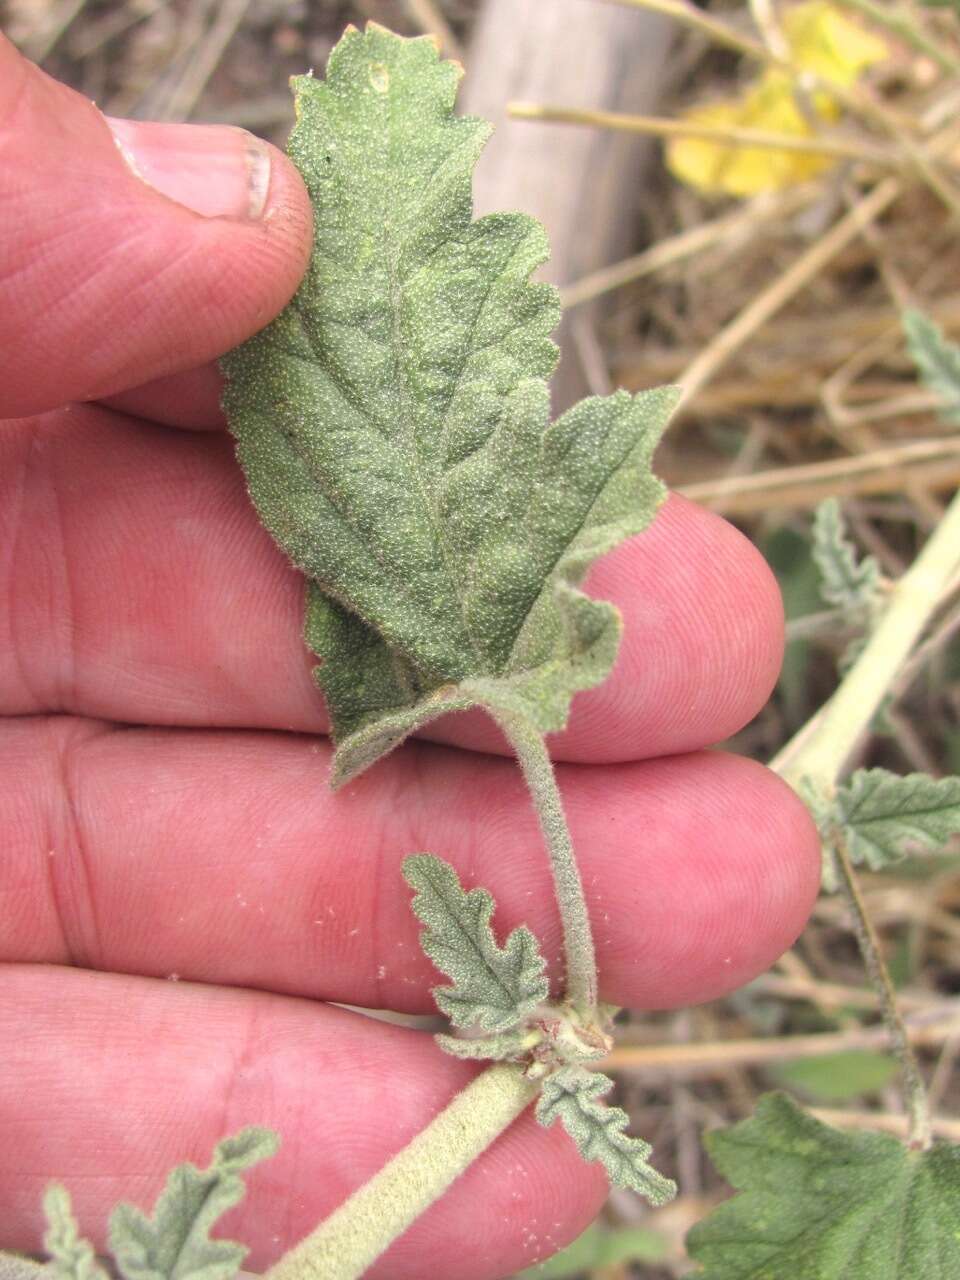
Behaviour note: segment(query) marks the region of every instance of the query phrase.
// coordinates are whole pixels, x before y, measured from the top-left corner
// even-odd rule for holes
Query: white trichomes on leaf
[[[44,1246],[50,1256],[45,1271],[52,1280],[108,1280],[107,1273],[98,1263],[92,1244],[80,1235],[79,1227],[73,1213],[69,1192],[62,1186],[52,1183],[44,1193],[43,1206],[47,1227],[44,1237]]]
[[[309,270],[293,301],[276,321],[225,359],[225,406],[252,497],[267,528],[310,581],[307,643],[323,660],[316,673],[330,711],[336,744],[335,783],[370,765],[423,723],[450,710],[479,705],[521,714],[543,733],[563,727],[572,693],[602,681],[614,662],[621,624],[613,605],[588,599],[577,588],[592,561],[648,524],[665,492],[650,470],[650,457],[677,397],[671,388],[588,399],[551,424],[546,381],[557,359],[549,334],[560,316],[556,290],[528,278],[548,254],[545,233],[532,218],[511,212],[472,220],[471,172],[490,129],[486,122],[453,115],[459,67],[440,60],[431,39],[404,40],[372,24],[363,33],[349,29],[330,57],[325,81],[303,76],[294,81],[298,121],[288,147],[314,203],[315,239]]]
[[[589,1161],[600,1160],[613,1184],[636,1191],[654,1205],[664,1205],[676,1195],[676,1184],[664,1177],[647,1162],[653,1148],[648,1143],[625,1132],[630,1119],[622,1109],[606,1105],[599,1099],[613,1087],[613,1081],[601,1073],[577,1067],[565,1067],[554,1072],[545,1079],[536,1110],[538,1121],[547,1127],[559,1120],[575,1142],[582,1156]]]
[[[754,1115],[729,1129],[706,1135],[707,1148],[716,1166],[740,1193],[693,1228],[686,1239],[691,1256],[699,1263],[698,1280],[955,1280],[960,1274],[960,1148],[940,1143],[925,1151],[912,1151],[890,1135],[868,1132],[845,1133],[819,1122],[782,1093],[762,1097]]]
[[[529,1077],[542,1083],[536,1115],[546,1127],[559,1119],[586,1160],[601,1160],[612,1182],[638,1192],[655,1205],[671,1200],[677,1189],[648,1163],[651,1145],[624,1132],[629,1119],[621,1109],[607,1106],[600,1100],[614,1082],[584,1065],[608,1052],[611,1042],[596,1021],[584,1024],[570,1005],[550,1002],[544,961],[534,936],[523,926],[515,928],[500,948],[490,923],[495,903],[485,888],[463,889],[453,867],[432,855],[414,855],[404,860],[404,875],[415,892],[412,908],[425,927],[421,940],[424,951],[439,969],[455,980],[452,986],[433,989],[438,1006],[459,1027],[486,1033],[470,1039],[438,1034],[437,1041],[445,1051],[464,1058],[511,1061],[522,1064]],[[610,1009],[592,1010],[595,1019],[605,1021]]]
[[[464,891],[453,867],[433,855],[421,854],[404,859],[403,874],[415,893],[412,904],[415,913],[425,927],[421,935],[421,948],[439,969],[453,980],[452,985],[435,988],[433,994],[438,1006],[457,1027],[497,1033],[513,1030],[549,996],[544,960],[535,937],[524,925],[513,930],[502,947],[497,942],[490,923],[494,908],[493,898],[483,887]],[[484,1057],[510,1056],[515,1042],[510,1038],[502,1038],[495,1046],[498,1052],[484,1053]]]
[[[494,903],[485,889],[464,890],[451,866],[423,853],[404,863],[427,955],[453,980],[434,996],[461,1035],[438,1037],[446,1050],[462,1057],[508,1059],[531,1080],[543,1081],[550,1119],[561,1115],[588,1158],[602,1158],[612,1176],[660,1202],[672,1186],[645,1165],[648,1146],[623,1134],[624,1114],[597,1101],[609,1082],[561,1074],[607,1051],[606,1011],[599,1006],[589,913],[543,734],[564,727],[573,694],[602,682],[614,664],[622,625],[617,610],[578,589],[593,561],[648,525],[666,492],[651,470],[651,456],[678,396],[672,388],[588,398],[551,423],[547,382],[558,355],[549,335],[560,317],[557,290],[529,278],[548,253],[545,232],[532,218],[514,212],[472,219],[472,171],[490,126],[453,113],[460,68],[440,61],[432,39],[405,40],[371,23],[363,34],[350,27],[330,56],[325,79],[295,78],[297,122],[288,149],[309,190],[314,213],[314,246],[307,274],[291,304],[271,325],[224,359],[226,410],[250,492],[264,525],[308,580],[305,639],[322,661],[315,674],[327,702],[336,748],[331,780],[338,785],[371,765],[427,721],[454,710],[485,707],[518,755],[540,821],[563,929],[566,988],[562,1001],[550,1003],[544,961],[534,936],[521,925],[499,946],[490,924]]]
[[[920,773],[901,776],[880,768],[856,771],[837,791],[826,821],[840,826],[852,862],[880,870],[912,854],[922,854],[944,849],[952,838],[960,834],[960,777],[952,776],[939,779]]]
[[[111,1250],[126,1280],[227,1280],[235,1274],[248,1250],[243,1245],[209,1237],[209,1232],[223,1213],[241,1201],[246,1189],[239,1172],[274,1154],[279,1143],[275,1133],[252,1126],[217,1144],[210,1166],[202,1171],[189,1162],[176,1167],[171,1173],[150,1217],[131,1204],[119,1204],[111,1216],[109,1235]]]
[[[125,1280],[228,1280],[236,1274],[248,1251],[244,1245],[210,1237],[209,1232],[223,1214],[242,1200],[246,1190],[240,1172],[274,1154],[280,1142],[274,1132],[251,1126],[217,1144],[210,1166],[202,1171],[189,1162],[173,1168],[150,1216],[126,1202],[118,1205],[110,1216],[109,1239],[116,1267]],[[97,1263],[92,1246],[81,1237],[72,1210],[68,1191],[54,1183],[46,1192],[43,1205],[48,1227],[43,1241],[51,1257],[46,1270],[58,1280],[107,1280],[107,1273]]]

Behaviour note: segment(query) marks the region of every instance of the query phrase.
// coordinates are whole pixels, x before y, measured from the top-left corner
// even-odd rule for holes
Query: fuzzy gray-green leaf
[[[276,321],[225,359],[227,412],[254,502],[275,539],[315,585],[306,629],[323,662],[316,675],[327,699],[339,752],[334,776],[341,781],[370,764],[415,727],[456,705],[519,706],[542,732],[563,727],[572,693],[602,681],[616,656],[620,621],[612,606],[587,599],[576,589],[593,560],[648,524],[664,492],[650,472],[650,456],[676,398],[670,390],[589,399],[550,425],[546,380],[557,358],[549,335],[559,316],[556,290],[528,278],[548,254],[544,230],[525,214],[496,214],[472,221],[471,172],[489,129],[484,122],[453,115],[458,68],[439,60],[431,40],[404,40],[374,26],[348,31],[331,55],[325,82],[302,76],[295,83],[298,118],[289,146],[314,202],[315,242],[308,274],[293,301]]]
[[[73,1213],[69,1192],[61,1185],[51,1184],[45,1192],[43,1206],[47,1227],[44,1237],[44,1246],[50,1258],[42,1273],[54,1280],[107,1280],[107,1274],[97,1262],[93,1246],[80,1235],[79,1228]]]
[[[898,775],[880,768],[856,771],[837,792],[832,812],[826,820],[842,827],[851,859],[855,863],[864,863],[874,870],[879,870],[909,855],[936,851],[960,833],[960,777],[952,776],[939,779],[920,773]]]
[[[574,1067],[560,1069],[546,1078],[535,1114],[542,1125],[548,1126],[560,1119],[585,1160],[601,1160],[613,1184],[634,1190],[654,1205],[664,1205],[676,1195],[677,1186],[647,1163],[653,1148],[647,1143],[624,1132],[630,1120],[622,1109],[609,1106],[598,1100],[613,1087],[613,1082],[601,1073]]]
[[[490,924],[495,902],[483,887],[464,891],[453,867],[433,855],[421,854],[405,858],[402,872],[415,892],[412,908],[424,926],[420,945],[436,967],[452,979],[452,985],[433,990],[438,1006],[456,1026],[503,1033],[515,1027],[549,996],[544,961],[535,937],[524,925],[514,929],[500,948]]]
[[[869,608],[877,603],[879,592],[879,567],[874,557],[868,556],[858,560],[857,549],[847,535],[839,505],[835,498],[828,498],[818,505],[814,515],[812,555],[821,575],[821,594],[826,602],[851,610]]]
[[[948,341],[937,324],[917,309],[909,309],[903,313],[902,321],[910,353],[918,369],[922,382],[939,397],[941,415],[947,422],[960,423],[960,346]]]
[[[960,1274],[960,1148],[940,1143],[927,1152],[912,1151],[890,1135],[867,1132],[845,1133],[822,1124],[782,1093],[763,1096],[753,1116],[731,1128],[706,1135],[707,1150],[720,1171],[739,1192],[692,1229],[687,1241],[690,1254],[703,1268],[693,1274],[700,1280],[955,1280]]]
[[[236,1274],[248,1249],[234,1242],[210,1238],[209,1232],[221,1215],[242,1200],[246,1189],[238,1173],[275,1152],[278,1142],[275,1134],[253,1126],[217,1144],[210,1167],[201,1171],[188,1162],[173,1169],[150,1217],[130,1204],[118,1204],[110,1219],[110,1246],[126,1280],[227,1280]]]

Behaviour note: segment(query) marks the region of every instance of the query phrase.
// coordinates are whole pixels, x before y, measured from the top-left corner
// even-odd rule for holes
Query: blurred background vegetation
[[[347,22],[379,21],[404,34],[433,32],[503,119],[507,100],[529,91],[524,49],[538,50],[541,98],[501,125],[498,166],[481,203],[534,209],[560,244],[551,270],[567,305],[562,344],[571,393],[680,381],[686,400],[657,460],[671,486],[727,515],[760,547],[780,579],[788,617],[786,662],[769,706],[728,746],[767,761],[830,695],[851,629],[849,617],[824,603],[811,550],[811,513],[829,495],[840,497],[853,537],[892,580],[909,564],[960,479],[960,438],[914,379],[898,319],[903,306],[919,306],[955,338],[960,332],[960,17],[950,4],[926,7],[907,0],[836,0],[836,4],[723,0],[707,9],[672,0],[240,0],[6,0],[2,28],[27,54],[113,115],[237,124],[282,143],[292,120],[286,78],[323,64]],[[652,1213],[632,1196],[613,1193],[602,1220],[566,1256],[531,1274],[669,1280],[689,1273],[682,1237],[727,1191],[702,1151],[701,1132],[748,1116],[762,1090],[783,1086],[838,1125],[903,1129],[896,1075],[842,904],[824,896],[795,948],[748,988],[710,1005],[668,1013],[626,1015],[614,1059],[621,1100],[683,1192],[675,1204]],[[926,1065],[937,1132],[959,1141],[960,856],[949,852],[864,878],[865,897],[884,941],[913,1038]],[[937,773],[960,771],[960,608],[948,594],[918,661],[912,663],[858,763]],[[743,128],[774,135],[731,151]],[[642,114],[625,89],[631,76],[642,83]],[[585,182],[585,144],[603,170]],[[600,151],[601,138],[627,140],[633,149]],[[596,23],[597,48],[586,48],[583,23]],[[540,160],[550,181],[522,182]]]

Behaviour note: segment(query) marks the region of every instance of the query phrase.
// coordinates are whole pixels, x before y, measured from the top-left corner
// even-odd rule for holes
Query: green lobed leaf
[[[490,129],[486,123],[452,113],[459,71],[426,39],[404,40],[371,23],[364,33],[349,29],[330,56],[325,82],[302,76],[294,81],[298,119],[288,148],[310,191],[316,224],[313,256],[301,289],[279,319],[224,359],[226,409],[252,498],[272,535],[312,582],[306,628],[338,745],[333,781],[342,782],[379,758],[416,727],[447,711],[477,704],[522,711],[543,732],[562,728],[573,693],[602,681],[615,659],[621,623],[613,605],[588,599],[577,588],[592,561],[648,524],[665,492],[650,470],[650,457],[677,397],[671,388],[585,400],[551,425],[546,381],[557,359],[549,334],[560,316],[556,290],[528,278],[548,254],[544,229],[524,214],[494,214],[472,221],[471,172]]]
[[[812,556],[821,574],[821,593],[825,602],[851,610],[869,608],[877,603],[879,592],[879,566],[873,556],[866,556],[859,562],[857,549],[847,535],[839,504],[832,496],[820,503],[814,513]]]
[[[545,1078],[536,1109],[537,1119],[546,1127],[560,1120],[585,1160],[598,1160],[602,1162],[611,1181],[616,1185],[631,1189],[643,1196],[653,1205],[664,1205],[676,1195],[676,1184],[659,1173],[647,1162],[652,1149],[648,1143],[624,1132],[630,1120],[622,1109],[609,1106],[598,1100],[613,1087],[613,1081],[601,1073],[577,1067],[564,1067]]]
[[[889,1135],[865,1132],[845,1133],[822,1124],[782,1093],[763,1096],[754,1115],[731,1128],[707,1135],[707,1148],[718,1169],[740,1193],[695,1226],[687,1237],[689,1253],[700,1265],[699,1280],[955,1280],[960,1274],[960,1148],[942,1143],[925,1152],[912,1151]]]
[[[828,821],[842,826],[852,862],[879,870],[909,855],[940,850],[960,831],[960,777],[954,776],[938,779],[919,773],[900,776],[880,768],[856,771],[837,791]]]
[[[907,309],[901,317],[910,354],[918,369],[922,382],[941,399],[941,416],[948,422],[960,424],[960,346],[948,341],[937,324],[917,309]]]
[[[126,1280],[227,1280],[236,1274],[248,1250],[238,1243],[210,1238],[209,1232],[221,1215],[240,1201],[246,1192],[244,1182],[238,1175],[243,1170],[275,1153],[279,1142],[275,1134],[262,1128],[250,1127],[218,1143],[209,1168],[200,1170],[188,1162],[172,1170],[150,1218],[131,1204],[119,1204],[110,1218],[110,1247]]]
[[[56,1280],[107,1280],[107,1274],[97,1261],[93,1246],[80,1235],[79,1228],[73,1213],[69,1192],[60,1184],[51,1184],[46,1191],[42,1203],[47,1226],[44,1238],[44,1246],[50,1258],[44,1269],[44,1274]]]
[[[546,1000],[549,993],[544,960],[535,937],[524,925],[514,929],[500,948],[490,924],[495,905],[492,897],[483,887],[464,891],[453,867],[429,853],[406,857],[402,872],[415,894],[411,906],[424,926],[420,945],[436,967],[452,979],[452,985],[433,989],[437,1005],[456,1026],[492,1032],[509,1032]]]

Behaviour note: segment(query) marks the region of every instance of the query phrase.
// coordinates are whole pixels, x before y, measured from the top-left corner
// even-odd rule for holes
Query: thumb
[[[97,398],[210,361],[265,325],[289,301],[307,265],[312,215],[306,191],[295,169],[279,151],[238,128],[107,120],[91,102],[32,67],[0,34],[0,418],[27,415],[76,400]]]

